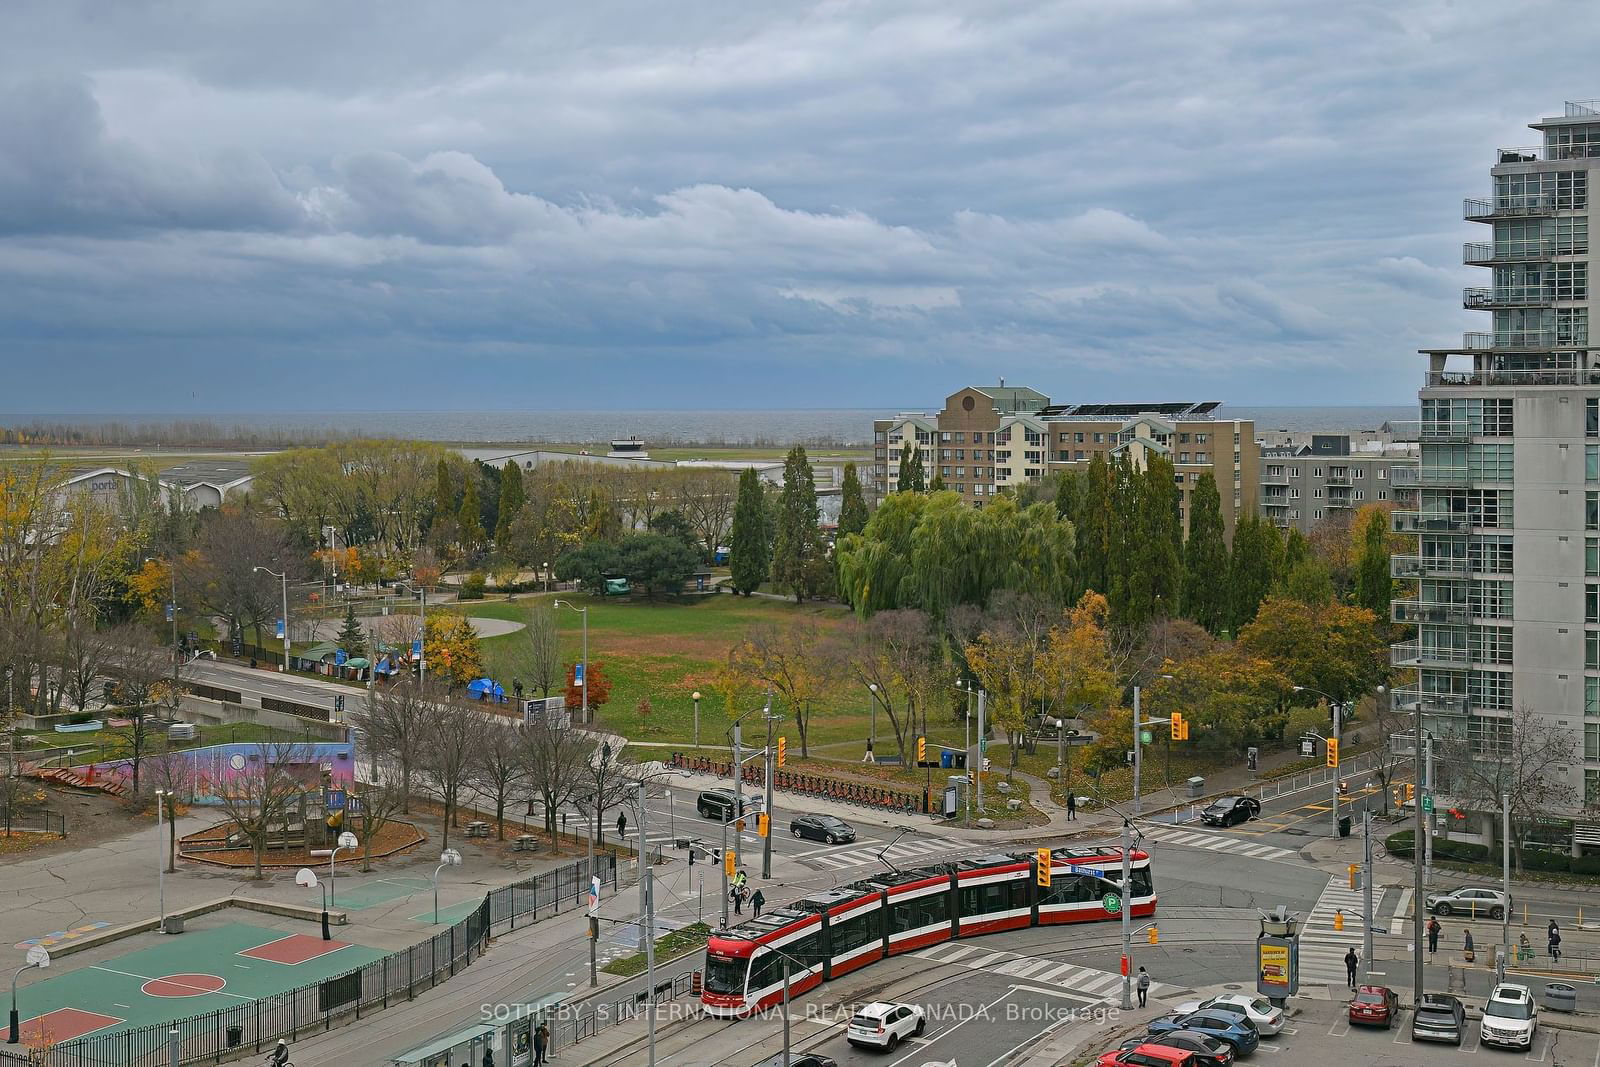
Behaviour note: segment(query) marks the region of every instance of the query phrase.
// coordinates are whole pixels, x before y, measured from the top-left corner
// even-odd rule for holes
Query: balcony
[[[1517,351],[1540,352],[1558,349],[1582,348],[1587,346],[1586,329],[1525,329],[1490,332],[1469,332],[1464,335],[1462,350],[1467,352],[1490,351]]]
[[[1348,469],[1342,469],[1337,473],[1331,468],[1325,480],[1325,485],[1337,487],[1350,487],[1353,483],[1352,477]]]
[[[1280,468],[1276,473],[1270,469],[1260,477],[1260,485],[1265,486],[1279,486],[1286,487],[1290,484],[1287,477]]]
[[[1470,665],[1470,654],[1467,650],[1423,645],[1419,642],[1414,641],[1390,645],[1390,665],[1400,667],[1464,668]]]
[[[1464,199],[1463,214],[1464,220],[1490,222],[1499,219],[1549,216],[1556,212],[1556,198],[1552,196],[1529,194],[1493,200],[1470,198]]]
[[[1397,687],[1392,692],[1393,707],[1398,710],[1413,712],[1419,709],[1425,714],[1462,716],[1467,714],[1467,697],[1463,695],[1425,693],[1415,687]]]
[[[1496,386],[1555,386],[1600,385],[1600,368],[1557,367],[1537,369],[1511,369],[1431,373],[1426,376],[1424,388],[1448,388]]]
[[[1396,511],[1392,513],[1393,531],[1402,534],[1466,534],[1471,530],[1466,517],[1446,514],[1425,513],[1413,511]]]
[[[1530,288],[1524,287],[1497,290],[1492,288],[1471,287],[1463,289],[1463,307],[1469,310],[1488,310],[1514,308],[1533,308],[1552,307],[1557,297],[1553,287]]]
[[[1433,624],[1459,626],[1467,625],[1470,620],[1467,605],[1458,603],[1426,602],[1414,599],[1391,601],[1391,617],[1394,622],[1404,624]]]
[[[1418,469],[1418,484],[1422,486],[1443,487],[1450,488],[1455,487],[1466,488],[1476,480],[1466,465],[1426,465]]]
[[[1470,564],[1467,558],[1436,556],[1392,556],[1391,561],[1391,576],[1400,579],[1416,579],[1432,577],[1454,578],[1469,576]]]
[[[1421,441],[1438,442],[1466,442],[1472,435],[1472,425],[1465,419],[1457,420],[1439,420],[1422,422],[1419,426],[1418,436]]]
[[[1498,149],[1495,166],[1545,162],[1556,162],[1600,157],[1600,144],[1553,144],[1522,147],[1504,148]]]
[[[1514,263],[1539,262],[1553,259],[1558,253],[1554,241],[1533,245],[1521,244],[1514,246],[1509,245],[1498,247],[1492,242],[1466,242],[1463,247],[1463,261],[1464,265],[1483,266]]]

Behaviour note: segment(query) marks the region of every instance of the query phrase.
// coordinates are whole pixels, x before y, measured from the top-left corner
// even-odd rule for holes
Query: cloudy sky
[[[1219,399],[1236,403],[1407,403],[1424,369],[1415,351],[1486,323],[1460,308],[1459,289],[1488,273],[1460,266],[1460,242],[1488,234],[1460,220],[1460,197],[1485,194],[1494,147],[1536,142],[1526,123],[1600,91],[1592,73],[1600,23],[1566,0],[1346,2],[1286,0],[945,0],[694,0],[690,3],[367,0],[6,0],[0,29],[0,411],[48,412],[882,406],[929,402],[964,384],[1003,375],[1064,400]]]

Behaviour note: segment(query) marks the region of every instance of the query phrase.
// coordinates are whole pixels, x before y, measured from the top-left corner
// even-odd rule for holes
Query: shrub
[[[482,572],[474,571],[463,580],[458,595],[458,600],[477,600],[483,598],[487,582],[486,577]]]
[[[1572,859],[1569,866],[1571,873],[1587,875],[1600,875],[1600,854],[1592,854]]]
[[[1522,869],[1526,871],[1571,871],[1572,857],[1564,853],[1542,850],[1529,849],[1525,847],[1522,853]]]

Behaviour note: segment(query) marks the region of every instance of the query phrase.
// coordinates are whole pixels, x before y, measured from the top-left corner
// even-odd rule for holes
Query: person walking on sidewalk
[[[744,897],[742,889],[739,886],[735,885],[729,889],[730,898],[733,904],[734,914],[742,914],[742,908]]]
[[[1561,935],[1559,926],[1556,921],[1552,919],[1548,928],[1548,952],[1553,962],[1558,962],[1560,958]]]
[[[541,1022],[534,1032],[533,1037],[534,1056],[533,1067],[542,1067],[546,1062],[546,1055],[549,1039],[549,1031],[547,1025]]]
[[[1359,957],[1354,948],[1352,946],[1347,952],[1344,958],[1349,986],[1353,989],[1356,987],[1356,977],[1359,961]]]
[[[1151,981],[1150,977],[1145,967],[1140,966],[1136,986],[1138,998],[1138,1007],[1145,1008]]]
[[[765,899],[762,892],[758,887],[751,896],[750,900],[753,910],[753,917],[759,918]]]
[[[1069,821],[1075,821],[1076,817],[1076,798],[1073,791],[1069,789],[1066,799],[1066,805],[1067,817]]]
[[[1475,946],[1472,934],[1469,928],[1464,934],[1463,951],[1466,962],[1471,963],[1475,961]]]
[[[625,811],[619,813],[616,824],[619,840],[625,837],[626,829],[628,820]]]
[[[1436,954],[1442,927],[1436,917],[1430,917],[1426,928],[1428,943],[1428,951],[1430,955]]]

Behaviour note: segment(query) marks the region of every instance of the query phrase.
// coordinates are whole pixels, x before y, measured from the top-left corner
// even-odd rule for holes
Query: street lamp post
[[[451,848],[447,848],[440,854],[440,863],[435,869],[431,877],[433,894],[434,912],[433,924],[437,925],[439,921],[438,879],[441,871],[448,866],[462,866],[462,857],[458,850]]]
[[[871,695],[870,706],[870,722],[868,746],[868,754],[871,762],[876,762],[875,751],[876,729],[876,712],[878,704],[877,696],[879,688],[876,683],[869,683],[868,687]]]
[[[166,916],[164,898],[164,876],[166,867],[162,854],[162,846],[163,810],[165,806],[165,798],[172,794],[168,791],[157,789],[154,793],[157,804],[157,822],[158,898],[159,930],[166,933]]]
[[[1133,810],[1136,816],[1142,813],[1142,796],[1141,792],[1142,772],[1142,732],[1144,724],[1141,715],[1141,686],[1136,683],[1133,687],[1132,713],[1133,717]],[[1170,680],[1174,677],[1169,674],[1159,675],[1161,679]]]
[[[426,667],[425,649],[426,631],[425,627],[426,597],[426,588],[421,586],[411,586],[404,583],[395,583],[395,587],[417,592],[419,596],[419,639],[417,643],[418,655],[418,676],[419,684],[425,683]]]
[[[695,747],[698,748],[700,744],[700,702],[703,695],[697,690],[692,693],[692,698],[694,707],[693,724],[693,742]]]
[[[552,604],[557,609],[564,606],[579,613],[582,617],[582,652],[580,676],[578,680],[581,697],[581,718],[583,722],[588,723],[588,688],[587,653],[588,649],[587,626],[587,606],[580,607],[568,601],[557,599]]]
[[[262,566],[254,566],[253,572],[263,572],[280,579],[282,590],[283,661],[279,671],[287,671],[291,648],[287,602],[287,569],[281,573]]]
[[[330,903],[336,903],[335,890],[335,861],[339,851],[351,851],[359,846],[359,841],[353,833],[346,831],[340,834],[330,855],[330,874],[328,888]]]

